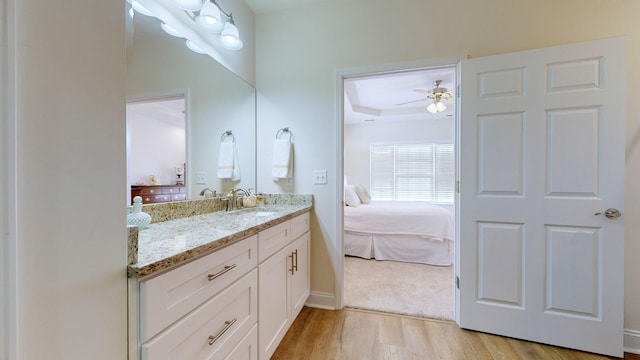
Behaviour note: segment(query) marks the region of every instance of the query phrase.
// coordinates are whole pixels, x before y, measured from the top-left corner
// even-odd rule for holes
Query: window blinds
[[[392,145],[370,145],[370,161],[371,195],[374,200],[383,201],[427,201],[437,203],[454,203],[455,160],[453,144],[394,144]]]

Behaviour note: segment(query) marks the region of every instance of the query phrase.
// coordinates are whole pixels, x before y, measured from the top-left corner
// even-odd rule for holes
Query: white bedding
[[[454,240],[454,230],[453,217],[450,211],[440,206],[422,202],[373,202],[369,204],[363,204],[356,207],[346,206],[344,212],[344,227],[345,231],[358,234],[403,235],[413,235],[439,241],[448,240]]]

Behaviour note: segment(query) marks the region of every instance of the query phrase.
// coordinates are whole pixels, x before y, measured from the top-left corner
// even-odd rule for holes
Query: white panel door
[[[616,38],[467,60],[461,62],[460,192],[459,325],[464,328],[615,356],[622,356],[623,326],[623,217],[609,218],[603,214],[608,207],[623,211],[625,150],[625,39]]]

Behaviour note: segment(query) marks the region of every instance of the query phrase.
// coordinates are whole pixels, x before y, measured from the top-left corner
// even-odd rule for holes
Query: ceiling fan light
[[[221,16],[221,12],[218,6],[210,1],[206,1],[202,7],[199,14],[196,19],[197,23],[204,28],[218,33],[223,30],[223,24]]]
[[[167,24],[163,22],[161,22],[161,28],[168,34],[177,37],[183,37],[176,29]]]
[[[135,0],[133,0],[132,3],[132,8],[137,12],[144,15],[149,16],[153,16],[153,13],[145,7]]]
[[[435,103],[432,103],[427,106],[427,109],[429,112],[434,114],[438,112],[437,107]]]
[[[177,6],[182,9],[188,11],[198,11],[202,8],[203,4],[202,5],[202,0],[175,0]]]
[[[199,46],[192,41],[190,40],[186,40],[186,46],[192,51],[199,54],[205,54],[206,52]]]
[[[447,107],[441,102],[439,102],[436,104],[436,108],[437,112],[441,112],[445,110],[446,110]]]

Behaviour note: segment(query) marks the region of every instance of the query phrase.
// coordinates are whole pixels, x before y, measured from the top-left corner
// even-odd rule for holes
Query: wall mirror
[[[127,127],[128,189],[133,185],[152,185],[151,175],[156,175],[156,183],[163,185],[176,184],[178,167],[183,164],[184,198],[189,199],[204,198],[200,194],[206,187],[220,194],[233,188],[256,188],[256,100],[255,89],[248,83],[210,57],[190,51],[185,45],[184,39],[171,36],[161,29],[159,20],[136,13],[133,17],[127,16],[127,105],[173,102],[174,117],[184,116],[184,160],[181,164],[179,151],[167,148],[178,146],[175,139],[161,138],[157,129],[150,128],[146,131],[131,131],[128,114]],[[222,141],[235,141],[241,180],[223,179],[217,177],[220,143]],[[154,115],[149,115],[144,126],[152,127]],[[134,163],[130,160],[134,157],[143,159]],[[222,136],[229,130],[233,136]],[[146,139],[137,138],[136,134],[146,136]],[[131,203],[129,190],[127,202]],[[154,163],[155,168],[146,166]],[[180,101],[183,108],[180,115]]]

